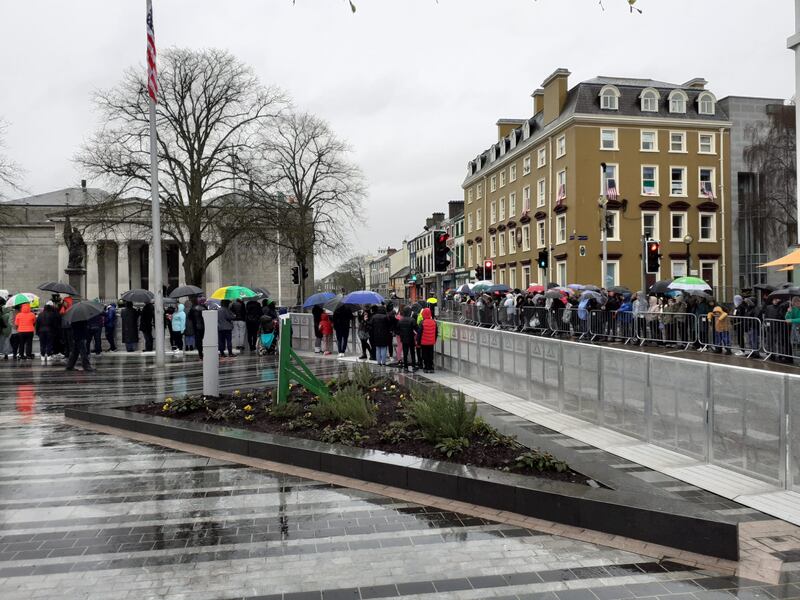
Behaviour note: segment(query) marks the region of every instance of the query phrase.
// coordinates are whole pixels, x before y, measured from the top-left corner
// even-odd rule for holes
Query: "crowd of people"
[[[599,289],[576,285],[573,289],[557,287],[535,292],[512,291],[502,292],[457,293],[450,295],[449,302],[461,314],[471,313],[476,324],[523,330],[546,329],[553,333],[582,337],[591,330],[594,341],[622,341],[635,338],[638,342],[662,345],[687,345],[722,353],[760,357],[763,350],[773,361],[789,363],[800,356],[800,296],[771,296],[768,289],[759,294],[745,293],[735,295],[732,304],[718,303],[709,293],[672,291],[661,294]],[[762,333],[762,322],[770,326],[766,334]],[[465,311],[464,306],[474,307]]]
[[[369,360],[385,366],[394,366],[412,372],[422,368],[425,373],[434,373],[434,349],[438,334],[437,322],[434,318],[435,305],[421,302],[407,306],[399,307],[391,300],[384,304],[367,307],[354,313],[352,306],[341,304],[330,315],[320,306],[313,306],[312,311],[315,333],[315,352],[331,356],[334,339],[339,358],[346,356],[350,333],[354,329],[361,348],[360,360]]]

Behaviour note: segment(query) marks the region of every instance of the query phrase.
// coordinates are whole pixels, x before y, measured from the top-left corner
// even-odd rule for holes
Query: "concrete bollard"
[[[218,313],[214,310],[206,310],[201,313],[204,321],[204,334],[202,342],[203,348],[203,394],[206,396],[219,396],[219,354]]]

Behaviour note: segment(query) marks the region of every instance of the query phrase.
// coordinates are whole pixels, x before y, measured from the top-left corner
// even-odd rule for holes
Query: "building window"
[[[500,256],[504,256],[505,254],[505,242],[506,238],[505,233],[501,232],[499,235],[498,242],[498,255]]]
[[[531,158],[530,156],[526,156],[523,160],[523,176],[530,174],[531,170]]]
[[[513,254],[517,252],[516,244],[515,231],[516,230],[512,229],[508,231],[508,253]]]
[[[490,206],[490,217],[489,224],[491,225],[496,223],[496,203],[495,201],[491,201]]]
[[[509,195],[509,199],[508,214],[509,218],[514,217],[516,213],[516,193],[512,191]]]
[[[620,93],[614,86],[605,86],[600,93],[600,105],[602,110],[618,110],[618,100]]]
[[[497,269],[497,283],[502,284],[506,283],[505,282],[505,270],[503,269]]]
[[[640,137],[640,150],[646,152],[658,152],[658,132],[655,130],[642,130]]]
[[[506,173],[505,169],[500,172],[500,187],[504,187],[506,184]]]
[[[497,179],[496,175],[492,175],[490,179],[490,190],[491,192],[495,192],[497,187],[496,182],[497,184]]]
[[[530,266],[522,266],[522,280],[521,284],[527,288],[531,283],[530,276]]]
[[[509,267],[508,270],[508,284],[511,289],[516,289],[517,285],[516,284],[516,267]]]
[[[557,200],[559,203],[566,200],[567,194],[567,183],[566,170],[562,170],[557,173]]]
[[[711,261],[700,261],[700,277],[710,286],[715,289],[718,285],[717,278],[717,260]]]
[[[670,132],[670,152],[677,153],[686,153],[686,136],[685,132]]]
[[[473,202],[474,190],[471,188],[470,188],[467,195],[468,197],[468,203],[472,203]]]
[[[545,221],[542,220],[537,222],[537,248],[545,248],[545,237],[546,225]]]
[[[670,193],[673,196],[686,196],[686,167],[670,167],[671,178]]]
[[[687,214],[684,212],[671,212],[671,235],[670,240],[673,241],[682,242],[686,234],[686,226]]]
[[[642,165],[642,189],[641,194],[647,196],[658,196],[658,166]]]
[[[567,239],[567,226],[566,215],[562,214],[557,216],[556,223],[556,243],[561,244],[566,243]]]
[[[478,208],[475,213],[476,219],[476,230],[478,230],[482,228],[481,210],[482,209]]]
[[[471,267],[474,264],[473,259],[473,249],[471,245],[467,245],[467,266]]]
[[[483,189],[482,187],[482,183],[478,183],[476,187],[476,197],[478,200],[482,199],[482,193]]]
[[[517,178],[517,168],[516,164],[512,164],[509,168],[509,183],[513,183]]]
[[[711,200],[715,199],[714,189],[715,189],[715,168],[699,168],[699,193],[700,197],[706,198]]]
[[[714,134],[698,133],[698,139],[699,153],[704,154],[715,154],[715,138]]]
[[[669,99],[670,113],[677,114],[685,114],[686,112],[687,95],[682,90],[675,90],[670,94]]]
[[[618,169],[618,164],[607,164],[606,169],[605,178],[607,182],[607,187],[604,189],[604,184],[602,166],[600,170],[600,195],[606,195],[609,190],[616,190],[617,196],[621,193],[619,188]]]
[[[610,210],[605,213],[607,218],[605,231],[601,232],[601,239],[605,236],[607,231],[608,239],[610,241],[620,241],[619,234],[620,234],[619,225],[620,212],[616,210]]]
[[[645,239],[652,239],[659,240],[659,212],[642,212],[642,234]]]
[[[481,261],[485,258],[482,249],[482,243],[477,243],[476,246],[476,263],[480,262]]]
[[[490,236],[490,257],[492,258],[496,257],[497,248],[496,241],[496,234],[495,236],[494,234]]]
[[[537,168],[541,168],[546,166],[546,148],[542,148],[538,149],[537,154]]]
[[[641,110],[645,112],[658,112],[658,105],[659,97],[658,92],[652,89],[645,89],[640,96],[641,104]]]
[[[531,193],[530,186],[525,186],[522,191],[523,195],[522,203],[523,201],[522,210],[523,214],[526,214],[530,212],[530,195]]]
[[[671,277],[674,278],[683,277],[688,275],[687,270],[687,262],[684,260],[673,260],[670,265],[671,271]]]
[[[606,264],[607,267],[605,279],[604,283],[604,287],[609,288],[614,286],[619,285],[619,260],[608,260]],[[601,277],[602,275],[602,261],[601,263]]]
[[[546,179],[539,179],[537,182],[537,207],[541,207],[545,206],[546,200]]]
[[[499,200],[499,209],[498,218],[501,222],[505,220],[505,197],[501,197]]]
[[[526,224],[522,228],[522,251],[530,251],[530,226]]]
[[[618,150],[617,143],[617,129],[600,129],[601,145],[601,150]]]
[[[558,137],[556,141],[556,158],[563,157],[566,153],[566,139],[565,135],[561,135],[563,136]]]
[[[708,92],[704,92],[698,96],[698,110],[699,114],[704,115],[715,115],[715,104],[716,100],[712,94]]]
[[[699,240],[702,242],[716,242],[716,213],[700,213],[700,217],[699,221],[700,225],[700,232]]]
[[[556,263],[557,283],[561,286],[567,285],[567,265],[565,261],[560,261]]]

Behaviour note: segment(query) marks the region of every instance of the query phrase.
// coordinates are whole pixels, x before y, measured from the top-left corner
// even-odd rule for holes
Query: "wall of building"
[[[58,274],[58,251],[52,227],[21,226],[19,227],[3,227],[0,233],[0,288],[15,292],[32,292],[44,298],[48,294],[37,289],[41,283],[59,279],[66,281],[64,273]]]

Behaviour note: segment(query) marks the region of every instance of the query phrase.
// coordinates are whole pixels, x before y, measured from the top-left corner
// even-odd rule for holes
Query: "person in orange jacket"
[[[330,355],[331,353],[330,349],[333,332],[333,325],[327,313],[323,312],[320,316],[319,331],[322,336],[322,349],[325,355]]]
[[[426,373],[434,373],[433,359],[434,349],[437,337],[437,322],[433,320],[430,308],[424,308],[421,313],[422,321],[419,327],[419,345],[421,357],[423,364],[423,371]]]
[[[15,316],[15,321],[17,328],[19,343],[19,353],[21,359],[33,359],[32,344],[35,329],[36,317],[32,312],[29,304],[23,304],[19,313]]]

